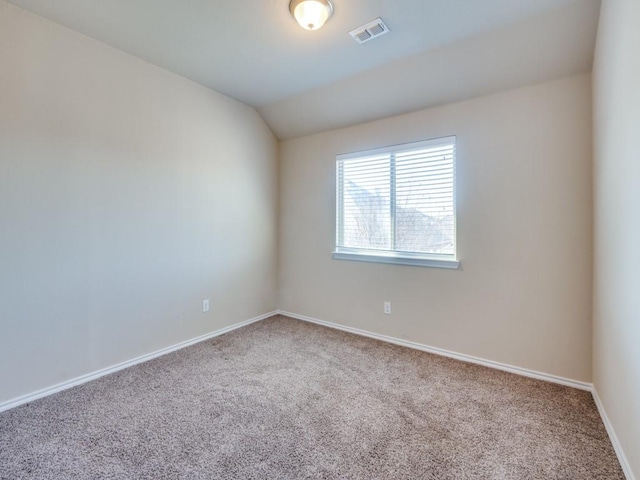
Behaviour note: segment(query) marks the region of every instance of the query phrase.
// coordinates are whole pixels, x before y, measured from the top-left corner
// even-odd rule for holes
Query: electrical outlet
[[[384,314],[389,315],[391,314],[391,302],[386,301],[385,303],[384,301]]]
[[[203,313],[208,312],[210,308],[210,303],[209,299],[205,299],[202,303],[202,309]]]

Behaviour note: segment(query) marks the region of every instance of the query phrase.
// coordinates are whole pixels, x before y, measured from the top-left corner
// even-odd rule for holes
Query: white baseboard
[[[276,313],[286,316],[367,337],[398,345],[439,355],[504,371],[532,378],[546,381],[571,387],[582,390],[591,391],[593,386],[589,383],[571,379],[501,363],[451,351],[414,342],[371,332],[359,329],[317,319],[293,313],[280,310]]]
[[[104,376],[135,365],[190,346],[195,344],[224,334],[275,315],[278,312],[271,312],[266,314],[235,324],[195,338],[178,343],[115,365],[98,370],[28,394],[0,403],[0,412],[5,411],[18,406],[88,382]]]
[[[623,450],[607,414],[595,387],[592,390],[593,398],[603,422],[621,466],[627,480],[635,480],[635,477],[631,469],[631,467]]]
[[[198,337],[175,344],[115,365],[98,370],[43,389],[0,403],[0,413],[18,406],[88,382],[104,376],[210,339],[273,316],[277,314],[347,332],[410,348],[492,368],[524,376],[567,386],[591,392],[612,444],[627,480],[636,480],[634,475],[597,392],[592,384],[501,363],[422,344],[321,320],[289,312],[278,310],[232,325]]]

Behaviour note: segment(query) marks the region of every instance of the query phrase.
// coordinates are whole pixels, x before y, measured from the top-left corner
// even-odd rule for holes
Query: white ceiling
[[[300,28],[289,14],[287,0],[7,0],[17,5],[256,107],[277,136],[284,139],[379,118],[589,70],[593,56],[600,0],[334,0],[335,14],[321,30],[310,32]],[[360,46],[348,35],[348,31],[380,15],[392,32]]]

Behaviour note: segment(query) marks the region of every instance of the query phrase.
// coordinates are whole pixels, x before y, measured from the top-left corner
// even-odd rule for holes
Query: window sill
[[[425,256],[408,256],[387,254],[375,253],[365,253],[343,252],[335,251],[333,254],[333,259],[338,260],[345,260],[380,263],[403,265],[428,267],[450,269],[458,269],[460,265],[459,260],[437,258]]]

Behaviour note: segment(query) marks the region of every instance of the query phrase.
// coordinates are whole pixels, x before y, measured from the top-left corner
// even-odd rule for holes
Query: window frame
[[[460,262],[457,255],[457,171],[457,139],[455,135],[420,141],[393,145],[337,155],[335,175],[336,179],[335,237],[335,248],[332,254],[332,259],[416,266],[455,269],[460,268]],[[440,254],[391,250],[379,250],[340,246],[341,241],[340,236],[343,232],[341,225],[343,218],[341,196],[343,192],[339,172],[341,161],[376,155],[387,155],[391,157],[398,152],[404,152],[408,150],[425,148],[449,144],[454,144],[453,170],[453,254]],[[395,205],[396,199],[396,191],[392,189],[390,201]]]

